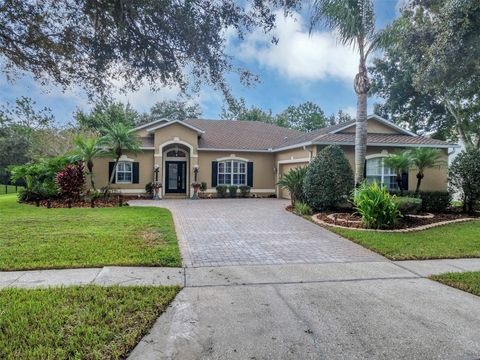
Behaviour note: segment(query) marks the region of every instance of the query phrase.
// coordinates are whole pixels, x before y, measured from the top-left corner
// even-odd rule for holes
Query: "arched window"
[[[167,152],[166,156],[169,157],[186,157],[186,155],[184,151],[182,150],[171,150]]]
[[[218,185],[246,185],[247,181],[247,164],[245,161],[233,160],[229,160],[225,161],[220,161],[218,164]]]
[[[374,180],[376,180],[378,184],[381,184],[385,186],[390,190],[396,190],[398,187],[396,181],[396,175],[394,171],[388,167],[384,166],[384,156],[378,156],[366,159],[366,178],[369,182],[373,183]]]

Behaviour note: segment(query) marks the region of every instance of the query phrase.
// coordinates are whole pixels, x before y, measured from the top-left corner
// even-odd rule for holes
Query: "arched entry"
[[[163,182],[164,194],[170,194],[187,195],[189,184],[188,175],[189,177],[189,148],[181,144],[171,144],[163,148],[163,170],[164,177]]]

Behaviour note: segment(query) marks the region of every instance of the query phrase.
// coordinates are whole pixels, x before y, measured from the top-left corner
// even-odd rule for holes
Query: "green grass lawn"
[[[429,278],[440,282],[447,285],[469,292],[478,296],[480,296],[480,272],[467,272],[463,273],[447,273],[439,275],[434,275]]]
[[[23,187],[19,186],[16,189],[15,185],[10,185],[4,186],[6,185],[0,185],[0,195],[8,194],[12,194],[17,192],[18,191]]]
[[[328,229],[361,245],[383,255],[392,260],[425,259],[458,258],[480,257],[480,221],[472,221],[463,223],[453,224],[438,227],[421,231],[406,233],[391,233],[368,231],[363,231],[329,227]]]
[[[56,209],[38,208],[32,205],[18,204],[15,195],[0,196],[0,270],[12,270],[58,268],[91,267],[110,265],[181,266],[181,260],[171,214],[167,209],[142,207]]]
[[[87,286],[79,287],[36,289],[5,289],[0,291],[0,359],[113,359],[124,358],[150,329],[156,319],[166,308],[178,292],[178,287],[109,287]]]

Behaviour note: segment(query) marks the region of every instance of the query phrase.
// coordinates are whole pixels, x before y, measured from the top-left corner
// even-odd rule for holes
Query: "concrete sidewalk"
[[[54,286],[64,286],[94,284],[101,285],[175,285],[186,287],[223,286],[286,283],[299,283],[399,278],[418,278],[448,272],[480,271],[480,259],[451,259],[439,260],[383,262],[347,262],[307,264],[263,265],[184,268],[132,267],[120,267],[116,266],[97,268],[20,271],[0,272],[0,288],[9,287],[19,287],[28,288]]]

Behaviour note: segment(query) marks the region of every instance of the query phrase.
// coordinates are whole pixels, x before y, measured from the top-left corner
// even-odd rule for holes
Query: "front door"
[[[166,181],[165,188],[165,193],[186,193],[186,161],[165,161],[165,177]]]

